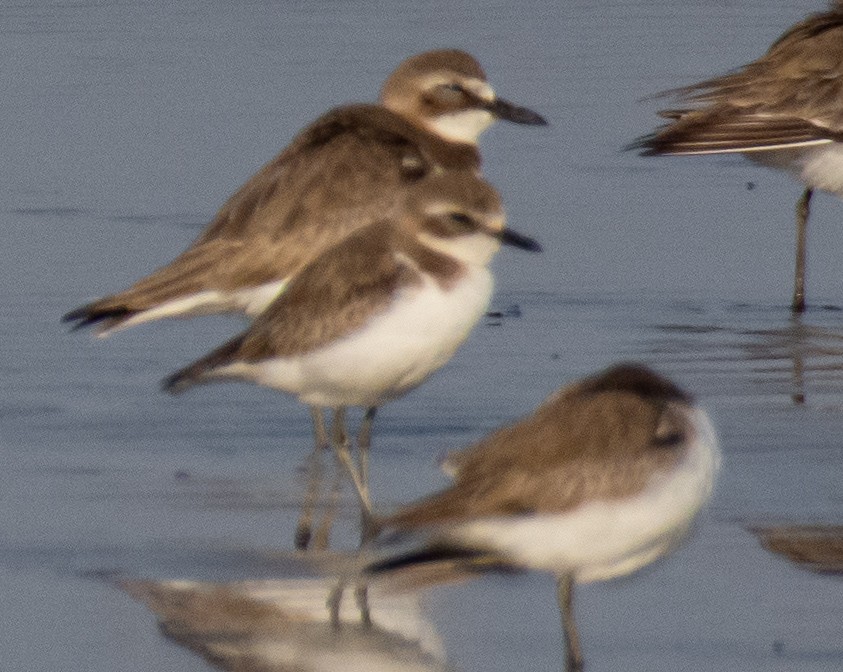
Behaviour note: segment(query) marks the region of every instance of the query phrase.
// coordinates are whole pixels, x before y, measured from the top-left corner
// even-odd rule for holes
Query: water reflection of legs
[[[562,619],[562,623],[565,639],[566,663],[565,672],[580,672],[583,668],[583,661],[580,643],[573,612],[573,602],[574,580],[571,574],[557,578],[557,597]]]
[[[804,405],[806,400],[804,381],[804,354],[805,336],[801,313],[794,313],[791,317],[791,326],[790,351],[792,363],[792,373],[793,391],[791,394],[792,401],[797,405]]]
[[[329,610],[331,626],[335,629],[339,629],[341,624],[340,615],[340,611],[346,585],[346,579],[340,578],[329,594],[326,604]],[[357,583],[355,587],[355,602],[359,612],[361,624],[368,629],[373,624],[368,600],[368,586],[364,578],[359,577],[355,579]]]

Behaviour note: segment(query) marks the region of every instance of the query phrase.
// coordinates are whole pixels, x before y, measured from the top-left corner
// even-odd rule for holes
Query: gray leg
[[[312,419],[315,444],[313,452],[308,461],[307,477],[308,485],[299,520],[297,524],[294,541],[295,549],[300,550],[306,550],[310,544],[312,536],[313,513],[319,498],[322,480],[322,451],[329,446],[329,442],[323,412],[320,407],[310,407]]]
[[[376,413],[376,407],[368,407],[365,413],[358,436],[358,450],[361,478],[366,497],[370,502],[369,479],[369,452],[371,444],[371,434],[372,426]],[[356,603],[360,613],[362,623],[364,627],[371,627],[372,622],[368,599],[368,586],[364,578],[360,578],[356,586],[355,592]],[[361,509],[361,550],[377,535],[377,529],[370,506],[368,510],[364,505]]]
[[[791,398],[795,405],[802,405],[806,402],[805,379],[805,354],[807,347],[806,332],[802,322],[802,314],[792,314],[790,321],[791,327],[787,340],[792,362],[792,386]]]
[[[367,409],[358,439],[358,446],[361,456],[361,470],[358,471],[349,451],[347,435],[345,429],[345,408],[340,408],[335,411],[333,431],[333,442],[338,459],[342,463],[355,487],[361,503],[361,546],[371,538],[374,529],[372,509],[368,491],[368,485],[364,478],[367,474],[368,452],[371,434],[371,426],[374,416],[374,409]],[[366,583],[361,579],[355,587],[355,595],[363,626],[371,626],[371,619],[368,603],[368,593]],[[328,599],[331,622],[336,629],[340,626],[340,609],[345,583],[341,581],[332,591]]]
[[[297,550],[307,550],[311,543],[314,511],[318,501],[323,479],[323,470],[321,448],[316,448],[308,459],[307,466],[307,489],[295,533],[294,545]]]
[[[356,490],[363,508],[370,518],[372,514],[372,508],[368,493],[362,482],[361,477],[350,453],[348,445],[348,441],[345,426],[345,408],[339,408],[335,410],[333,433],[333,444],[338,458],[345,467],[348,474]]]
[[[334,469],[332,485],[329,495],[324,505],[322,520],[313,535],[312,548],[316,550],[326,550],[329,546],[329,539],[332,526],[337,513],[344,474],[344,467],[335,460],[333,462]]]
[[[358,449],[361,484],[365,497],[360,500],[371,502],[369,486],[369,455],[371,444],[372,425],[376,414],[376,407],[368,407],[365,413],[358,436]],[[371,505],[364,505],[361,509],[361,544],[366,543],[374,536],[374,526]]]
[[[323,409],[315,406],[309,406],[312,419],[314,432],[315,448],[317,450],[329,447],[330,445]]]
[[[377,411],[377,407],[370,407],[366,409],[358,436],[358,449],[361,479],[368,492],[369,458],[369,453],[371,445],[371,437],[372,425]]]
[[[572,575],[564,575],[557,580],[557,597],[560,610],[565,638],[566,664],[565,672],[581,672],[584,667],[581,648],[573,611],[573,599],[574,581]]]
[[[796,212],[796,255],[794,289],[792,304],[792,313],[802,313],[805,309],[805,288],[807,224],[810,213],[810,202],[813,192],[812,188],[807,188],[797,203]]]

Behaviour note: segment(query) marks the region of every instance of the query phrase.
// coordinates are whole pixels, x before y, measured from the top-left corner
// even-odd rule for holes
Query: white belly
[[[487,309],[492,289],[492,276],[485,267],[470,267],[467,274],[451,291],[444,291],[433,281],[426,277],[422,286],[405,289],[393,302],[387,311],[376,316],[360,330],[327,346],[301,356],[266,360],[251,366],[254,378],[261,384],[295,394],[304,403],[321,406],[374,406],[409,391],[446,363]]]
[[[710,496],[719,463],[719,453],[713,431],[704,412],[698,411],[695,420],[698,436],[682,461],[672,472],[655,477],[645,491],[631,498],[591,502],[563,515],[543,515],[488,519],[458,526],[448,535],[466,543],[493,550],[519,566],[551,572],[558,575],[572,573],[578,582],[605,580],[630,573],[654,561],[674,548],[687,533],[695,517]]]
[[[794,175],[807,186],[830,192],[843,198],[843,144],[831,141],[826,143],[766,151],[746,152],[745,156],[763,165],[787,171]]]

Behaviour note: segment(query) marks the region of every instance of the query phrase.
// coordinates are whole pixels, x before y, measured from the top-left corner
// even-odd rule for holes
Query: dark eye
[[[452,82],[450,83],[444,83],[439,86],[440,90],[449,94],[460,94],[464,93],[464,89],[461,85],[457,83]]]
[[[458,224],[462,227],[467,228],[471,228],[473,225],[473,220],[469,216],[464,213],[460,212],[452,212],[449,216],[452,221]]]

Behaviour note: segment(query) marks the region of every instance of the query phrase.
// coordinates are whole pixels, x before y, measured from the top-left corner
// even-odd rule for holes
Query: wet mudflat
[[[5,390],[0,403],[0,502],[0,591],[9,617],[0,626],[0,667],[18,670],[204,670],[204,660],[160,637],[151,612],[102,577],[214,580],[293,579],[308,573],[283,555],[289,551],[306,483],[303,470],[310,443],[309,414],[291,399],[246,385],[207,387],[176,399],[157,392],[158,380],[240,329],[237,319],[215,318],[142,327],[103,341],[65,333],[58,316],[87,299],[122,287],[171,257],[194,237],[226,196],[315,116],[338,102],[373,98],[384,76],[407,54],[437,46],[459,46],[477,55],[499,93],[543,112],[553,125],[545,130],[497,127],[482,139],[486,173],[503,194],[512,223],[545,243],[541,259],[507,251],[495,261],[498,290],[494,304],[505,316],[482,323],[448,366],[410,396],[386,406],[377,419],[371,481],[383,510],[445,484],[435,460],[534,408],[553,388],[621,359],[643,360],[700,397],[718,429],[725,459],[716,495],[689,543],[669,559],[628,580],[581,589],[578,616],[590,670],[838,670],[843,663],[843,581],[766,550],[750,529],[787,525],[838,526],[843,518],[843,351],[840,202],[819,196],[809,241],[809,312],[796,321],[788,313],[792,257],[792,207],[800,188],[787,178],[734,159],[645,160],[618,149],[656,124],[656,101],[636,102],[644,95],[724,71],[756,57],[784,28],[818,6],[808,3],[650,3],[624,2],[465,6],[429,2],[389,14],[375,3],[218,5],[17,4],[0,7],[5,90],[0,113],[8,130],[0,202]],[[551,578],[529,575],[489,578],[427,592],[421,605],[453,667],[463,670],[558,669],[562,649]],[[356,519],[347,488],[331,544],[353,548]]]

